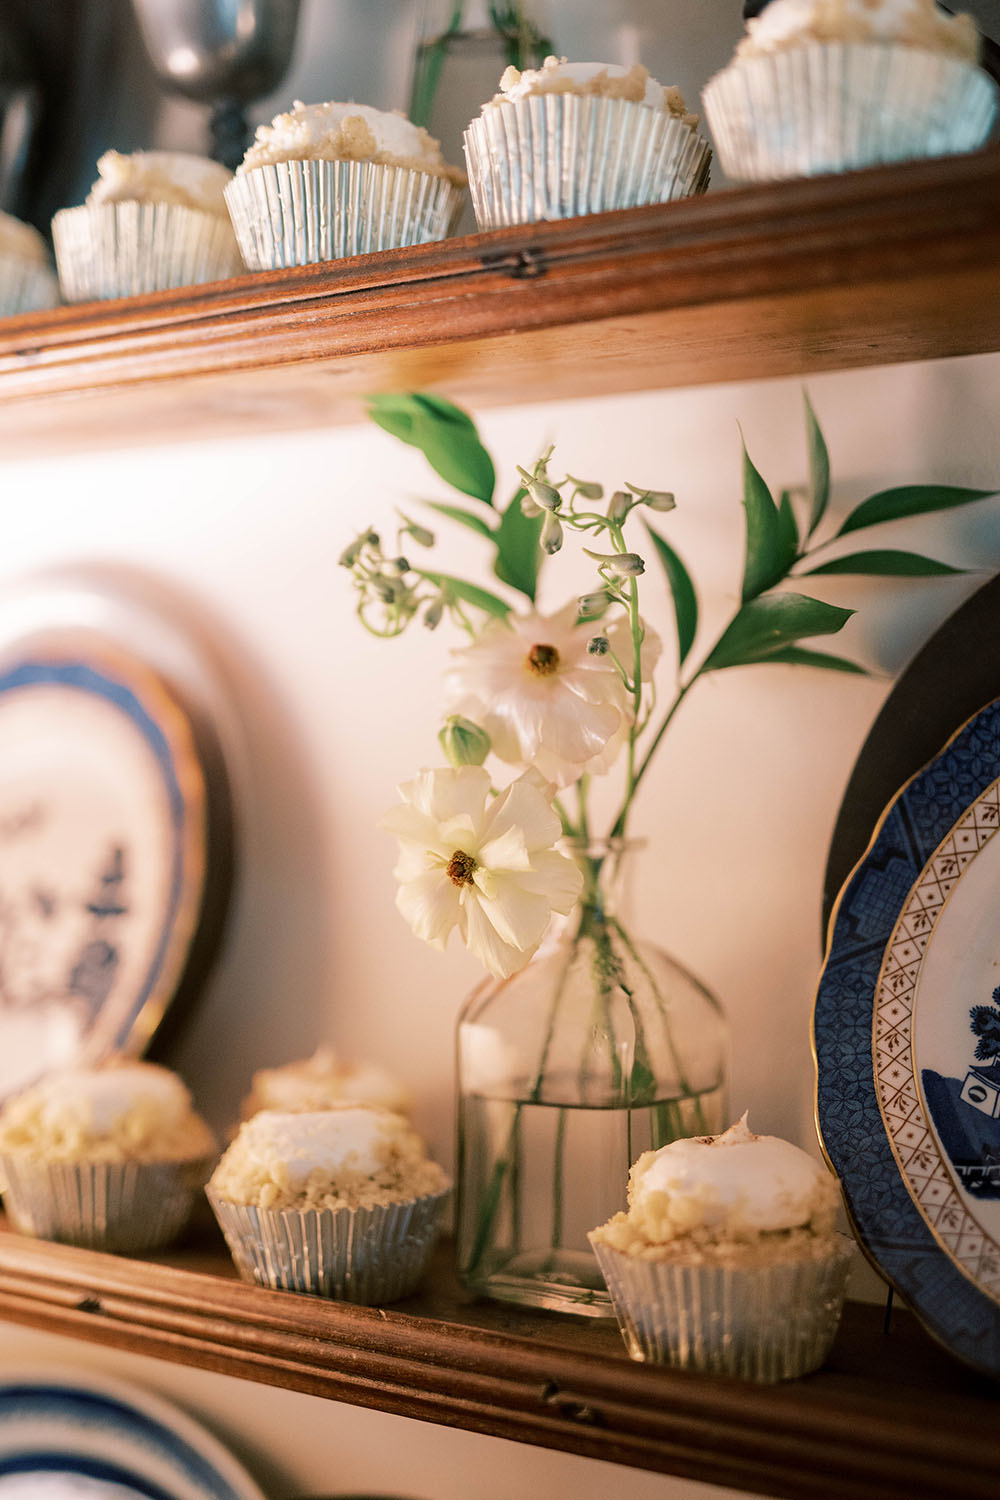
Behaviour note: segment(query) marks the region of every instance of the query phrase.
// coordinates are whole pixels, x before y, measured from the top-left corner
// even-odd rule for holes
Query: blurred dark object
[[[41,90],[32,66],[31,53],[16,13],[6,12],[0,18],[0,209],[23,219],[25,213],[24,192],[32,144],[38,124],[41,107]]]
[[[96,159],[109,146],[126,151],[150,145],[159,105],[155,83],[140,42],[129,0],[3,0],[3,33],[15,36],[24,71],[37,95],[32,127],[3,206],[47,233],[55,210],[82,202],[96,175]]]
[[[232,170],[242,161],[251,133],[244,108],[273,91],[291,64],[301,0],[197,0],[132,0],[142,37],[159,81],[166,90],[210,107],[211,156]]]

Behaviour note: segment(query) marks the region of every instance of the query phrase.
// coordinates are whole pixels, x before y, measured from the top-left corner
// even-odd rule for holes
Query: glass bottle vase
[[[675,1139],[717,1132],[725,1127],[728,1032],[720,1004],[710,992],[661,948],[634,937],[621,901],[623,868],[635,857],[632,845],[617,841],[576,851],[584,872],[584,891],[575,912],[524,968],[505,980],[487,980],[472,993],[460,1014],[457,1030],[458,1097],[457,1250],[459,1276],[469,1289],[497,1300],[592,1316],[613,1316],[612,1307],[586,1232],[626,1206],[628,1169],[640,1154]]]

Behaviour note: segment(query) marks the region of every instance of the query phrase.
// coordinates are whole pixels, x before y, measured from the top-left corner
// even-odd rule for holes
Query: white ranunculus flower
[[[631,671],[632,651],[627,618],[621,614],[608,629],[595,622],[578,625],[575,601],[552,616],[530,614],[506,620],[490,620],[474,643],[453,653],[454,664],[445,678],[450,711],[465,715],[488,731],[495,754],[509,764],[530,766],[559,788],[584,775],[607,772],[622,748],[632,723],[632,702],[611,656],[588,655],[587,644],[598,633],[607,635],[614,653]],[[647,626],[642,651],[643,675],[647,679],[658,657],[661,643]]]
[[[378,825],[396,835],[401,846],[395,872],[399,885],[396,904],[417,935],[441,950],[456,926],[463,941],[495,976],[505,977],[521,967],[537,949],[553,911],[567,913],[579,897],[583,876],[574,861],[553,849],[563,830],[549,798],[530,775],[519,778],[497,797],[491,797],[490,774],[480,766],[427,770],[399,788],[403,802],[388,812]]]

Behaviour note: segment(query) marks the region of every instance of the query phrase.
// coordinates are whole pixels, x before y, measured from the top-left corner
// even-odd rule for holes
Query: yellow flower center
[[[537,676],[546,676],[554,674],[558,669],[560,660],[557,648],[548,644],[535,644],[531,648],[526,659],[526,665],[529,672]]]
[[[446,870],[449,879],[458,887],[473,883],[473,879],[479,864],[474,857],[461,850],[456,850],[452,855]]]

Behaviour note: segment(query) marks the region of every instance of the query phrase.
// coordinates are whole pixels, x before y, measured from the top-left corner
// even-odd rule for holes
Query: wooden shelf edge
[[[778,1387],[760,1387],[635,1364],[627,1359],[613,1326],[468,1302],[451,1285],[446,1252],[433,1270],[431,1291],[396,1308],[369,1309],[261,1289],[236,1281],[225,1253],[167,1264],[70,1249],[0,1231],[0,1319],[397,1414],[793,1500],[835,1493],[846,1500],[929,1500],[942,1494],[971,1498],[993,1496],[999,1448],[994,1432],[995,1387],[945,1361],[928,1388],[893,1389],[880,1360],[866,1375],[855,1372],[859,1344],[877,1344],[878,1309],[848,1307],[842,1338],[844,1350],[822,1373]],[[935,1356],[923,1334],[910,1328],[915,1345],[895,1349],[898,1370]]]
[[[695,199],[495,232],[114,302],[75,305],[0,322],[0,431],[7,451],[32,451],[44,424],[71,446],[159,435],[212,435],[255,426],[323,425],[346,405],[350,420],[359,416],[358,398],[370,390],[449,385],[489,404],[773,375],[904,359],[986,352],[1000,348],[1000,300],[994,295],[1000,256],[1000,145],[974,155],[724,191]]]

